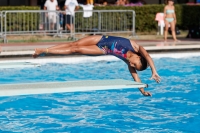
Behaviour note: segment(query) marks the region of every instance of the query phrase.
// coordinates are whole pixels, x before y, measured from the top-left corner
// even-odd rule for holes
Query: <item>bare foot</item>
[[[35,49],[35,53],[31,56],[34,58],[37,58],[42,52],[42,50],[40,49]]]
[[[173,41],[175,42],[181,42],[181,41],[176,39],[176,40]]]

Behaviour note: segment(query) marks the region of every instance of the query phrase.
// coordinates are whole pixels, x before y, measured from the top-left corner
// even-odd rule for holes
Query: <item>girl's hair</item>
[[[167,6],[168,2],[169,1],[174,1],[172,0],[165,0],[165,3]]]
[[[140,61],[142,65],[141,69],[138,71],[142,71],[145,70],[148,66],[147,60],[142,56],[140,55],[141,56]]]
[[[164,2],[167,6],[169,0],[165,0]]]

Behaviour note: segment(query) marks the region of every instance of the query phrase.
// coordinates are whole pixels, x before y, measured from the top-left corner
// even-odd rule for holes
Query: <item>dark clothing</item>
[[[69,24],[70,25],[74,23],[74,21],[73,23],[74,19],[72,15],[66,15],[66,24]]]
[[[129,39],[124,38],[120,37],[108,36],[102,36],[101,40],[97,43],[97,45],[105,54],[109,55],[113,55],[125,61],[127,60],[127,52],[130,51],[135,52],[135,51],[132,46]]]

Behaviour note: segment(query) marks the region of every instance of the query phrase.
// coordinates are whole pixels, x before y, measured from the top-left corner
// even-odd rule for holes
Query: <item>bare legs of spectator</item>
[[[69,25],[71,24],[66,24],[66,28],[69,30],[71,31],[69,32],[73,32],[74,27],[73,24]]]
[[[165,43],[167,41],[168,31],[168,27],[169,29],[168,25],[169,25],[168,21],[165,20],[165,25],[164,38]]]
[[[176,22],[174,21],[172,21],[170,25],[171,27],[172,35],[175,42],[178,42],[179,40],[178,41],[176,37],[175,26]]]
[[[175,27],[176,22],[175,21],[169,22],[165,20],[165,29],[164,36],[164,40],[167,41],[168,31],[169,27],[167,26],[170,25],[172,33],[172,36],[175,42],[179,42],[181,41],[177,40],[176,36]]]
[[[51,30],[54,30],[55,23],[51,23],[50,26]]]

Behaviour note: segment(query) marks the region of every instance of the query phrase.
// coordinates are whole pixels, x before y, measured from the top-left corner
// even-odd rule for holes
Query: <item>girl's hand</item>
[[[150,77],[151,81],[153,79],[158,83],[160,83],[161,79],[161,78],[157,73],[153,73],[151,79]]]
[[[153,95],[149,92],[143,92],[142,94],[145,96],[151,96]]]

